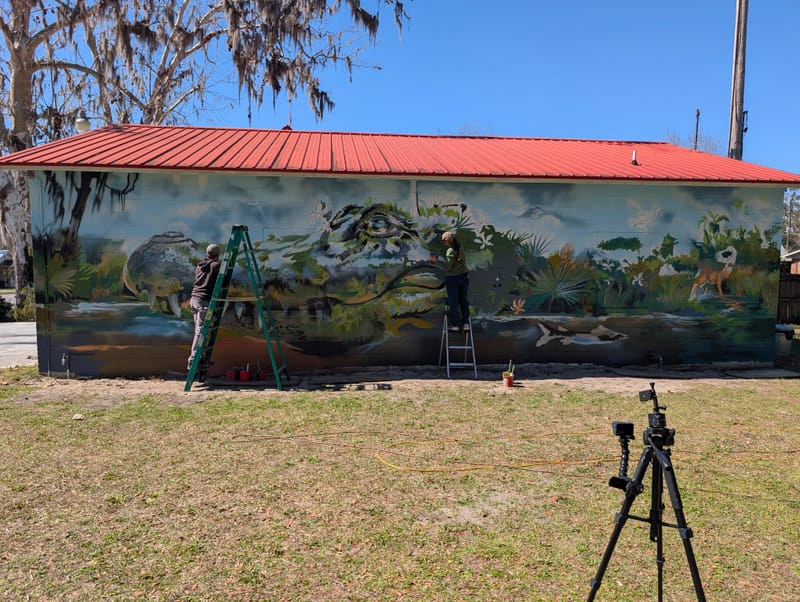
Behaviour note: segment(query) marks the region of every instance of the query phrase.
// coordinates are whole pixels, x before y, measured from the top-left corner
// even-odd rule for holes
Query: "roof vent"
[[[638,151],[634,150],[632,152],[631,164],[636,166],[640,165],[639,164],[637,160],[637,152]]]

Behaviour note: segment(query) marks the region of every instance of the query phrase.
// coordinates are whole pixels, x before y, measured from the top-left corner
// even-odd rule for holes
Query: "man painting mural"
[[[191,294],[190,307],[192,311],[194,322],[194,336],[190,355],[188,361],[187,370],[190,370],[200,338],[203,323],[205,319],[220,269],[220,246],[211,243],[206,250],[206,258],[200,261],[196,267],[194,283]]]
[[[445,259],[445,283],[448,301],[448,319],[449,329],[453,331],[468,330],[470,314],[468,299],[469,277],[464,253],[453,231],[446,231],[441,238],[447,247]]]

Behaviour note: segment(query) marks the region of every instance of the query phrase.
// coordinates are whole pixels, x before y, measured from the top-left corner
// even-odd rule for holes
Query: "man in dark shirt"
[[[448,318],[449,330],[455,331],[464,330],[469,330],[470,309],[468,299],[469,277],[464,253],[453,231],[446,231],[441,237],[447,248],[445,258],[445,284],[448,301]]]
[[[194,336],[190,355],[188,361],[187,371],[191,366],[200,338],[203,323],[205,319],[219,272],[220,268],[220,249],[218,245],[212,244],[206,248],[206,258],[199,262],[196,268],[194,283],[191,294],[190,307],[192,311],[194,320]]]

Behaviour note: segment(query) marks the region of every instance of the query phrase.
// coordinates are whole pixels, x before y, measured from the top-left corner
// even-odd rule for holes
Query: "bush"
[[[14,308],[13,308],[12,304],[5,300],[4,298],[0,297],[0,322],[13,321],[12,313]]]
[[[33,286],[28,286],[21,291],[22,304],[14,308],[11,311],[14,321],[35,321],[36,313],[35,296]]]

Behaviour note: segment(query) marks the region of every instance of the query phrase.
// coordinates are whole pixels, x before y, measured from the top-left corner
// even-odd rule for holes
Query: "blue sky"
[[[316,121],[303,96],[290,106],[282,98],[274,109],[269,101],[248,120],[246,109],[213,115],[211,125],[278,128],[291,122],[293,129],[421,134],[452,134],[628,140],[664,140],[675,135],[688,142],[694,132],[696,109],[700,109],[700,131],[718,145],[717,153],[727,155],[736,0],[672,0],[668,2],[574,0],[568,3],[539,0],[508,0],[500,3],[481,0],[406,0],[411,19],[400,38],[389,11],[383,11],[377,45],[363,52],[360,61],[381,66],[382,70],[356,69],[351,83],[342,70],[329,70],[320,76],[337,106],[321,123]],[[748,112],[748,130],[744,137],[743,160],[800,174],[800,43],[796,34],[800,23],[800,0],[762,0],[749,3],[745,108]]]

